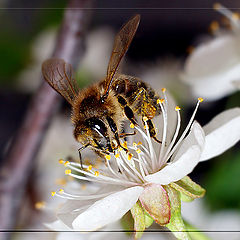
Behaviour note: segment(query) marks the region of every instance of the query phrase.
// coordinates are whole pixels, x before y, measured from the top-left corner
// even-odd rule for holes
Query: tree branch
[[[45,135],[47,127],[52,117],[58,108],[60,98],[56,92],[45,82],[42,83],[35,95],[34,95],[30,104],[24,120],[11,146],[0,170],[0,230],[10,230],[14,229],[19,209],[28,178],[35,163],[37,153],[40,147]],[[56,42],[56,47],[53,54],[53,57],[63,58],[67,62],[72,64],[73,68],[76,68],[82,55],[84,50],[83,45],[83,38],[84,30],[88,17],[89,11],[83,10],[84,7],[89,7],[90,3],[90,0],[70,0],[67,8],[65,11],[63,22]],[[0,232],[0,239],[9,239],[10,234],[5,232]]]

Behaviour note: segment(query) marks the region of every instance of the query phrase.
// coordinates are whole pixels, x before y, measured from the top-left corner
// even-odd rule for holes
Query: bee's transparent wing
[[[63,59],[51,58],[43,62],[42,67],[42,71],[44,79],[48,82],[53,89],[54,89],[61,95],[72,105],[74,100],[77,95],[79,91],[79,89],[77,85],[75,80],[72,77],[72,68],[70,64],[66,63]]]
[[[112,81],[122,58],[127,51],[131,42],[135,34],[139,24],[140,20],[140,15],[137,15],[133,17],[121,28],[115,39],[113,48],[111,56],[109,61],[106,78],[104,82],[104,89],[105,89],[103,97],[106,99],[108,95]]]

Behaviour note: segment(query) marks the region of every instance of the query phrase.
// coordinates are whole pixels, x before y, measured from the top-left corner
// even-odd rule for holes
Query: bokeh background
[[[140,1],[134,0],[112,1],[102,0],[100,1],[93,1],[91,9],[86,9],[89,13],[89,21],[86,34],[86,53],[78,67],[77,78],[81,87],[86,86],[104,77],[113,42],[114,36],[121,26],[134,14],[141,13],[141,23],[125,59],[122,68],[124,73],[138,76],[158,89],[166,86],[183,110],[183,122],[187,123],[196,102],[188,87],[179,80],[179,75],[183,69],[184,62],[190,51],[190,46],[196,46],[211,36],[208,25],[214,20],[221,20],[222,16],[212,9],[214,1],[208,0],[202,1],[178,0],[166,1]],[[20,1],[0,0],[0,162],[4,161],[5,154],[20,125],[32,96],[39,86],[41,79],[41,63],[52,54],[55,38],[62,19],[66,1],[60,0],[45,1],[25,0]],[[200,163],[191,175],[192,179],[202,185],[207,191],[203,201],[198,201],[190,204],[190,209],[185,211],[187,218],[192,219],[197,227],[205,229],[206,222],[217,229],[220,225],[226,230],[231,229],[236,224],[235,230],[240,231],[240,153],[239,144],[219,157],[207,162]],[[70,107],[66,102],[62,102],[61,107],[50,126],[42,147],[39,152],[37,164],[33,169],[26,191],[21,213],[17,215],[19,229],[29,229],[33,227],[43,227],[44,215],[36,203],[43,201],[51,201],[50,191],[56,186],[64,184],[62,181],[63,169],[58,166],[58,159],[77,155],[78,144],[74,140],[72,134],[72,127],[69,119],[70,113]],[[203,126],[218,113],[230,107],[239,106],[240,102],[240,93],[237,92],[229,96],[209,103],[205,101],[201,106],[196,118]],[[221,3],[228,8],[240,8],[240,2],[232,0],[222,0]],[[239,235],[234,235],[232,239],[238,239]],[[20,236],[16,234],[16,239]]]

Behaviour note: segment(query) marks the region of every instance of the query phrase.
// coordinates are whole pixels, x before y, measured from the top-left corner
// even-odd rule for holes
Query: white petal
[[[223,97],[236,90],[236,89],[232,83],[232,81],[236,81],[240,79],[240,47],[239,38],[234,35],[224,35],[213,40],[198,47],[190,56],[187,60],[185,66],[185,71],[181,76],[182,80],[191,85],[192,87],[193,94],[198,97],[200,96],[205,98],[208,100],[212,100]]]
[[[218,115],[213,119],[203,128],[205,132],[206,138],[205,146],[200,161],[204,161],[219,155],[234,145],[234,144],[240,140],[240,108],[236,108],[225,111]]]
[[[56,231],[62,231],[73,230],[70,228],[61,221],[60,220],[56,220],[56,221],[49,223],[44,223],[45,226],[50,229]]]
[[[235,87],[239,90],[240,90],[240,80],[235,80],[237,81],[233,81],[232,83],[234,86]]]
[[[96,202],[90,207],[82,213],[73,221],[72,225],[75,230],[88,231],[93,231],[119,219],[135,204],[143,190],[144,189],[138,186],[136,187],[132,187],[116,193],[110,195]]]
[[[152,183],[156,183],[164,185],[174,182],[179,180],[190,173],[198,163],[199,161],[204,144],[204,134],[203,130],[200,125],[196,122],[194,122],[190,132],[184,140],[172,162],[159,171],[153,174],[146,176],[145,180]]]

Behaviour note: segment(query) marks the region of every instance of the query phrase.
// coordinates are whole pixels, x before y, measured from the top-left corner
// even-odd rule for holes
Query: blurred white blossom
[[[215,24],[216,35],[210,40],[195,48],[186,60],[183,73],[181,75],[182,80],[190,86],[194,96],[202,96],[208,101],[212,101],[228,95],[240,89],[240,24],[239,15],[230,11],[219,4],[215,4],[215,9],[227,17],[230,22],[231,29],[223,31],[218,29],[217,25]]]

